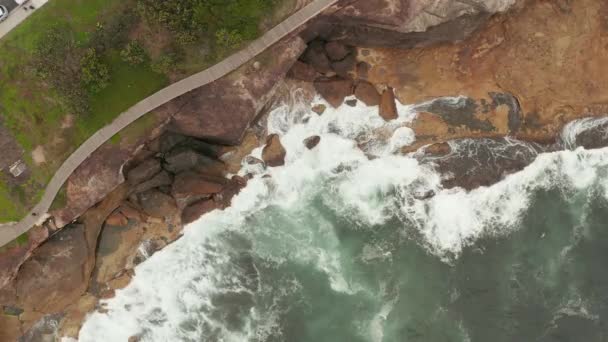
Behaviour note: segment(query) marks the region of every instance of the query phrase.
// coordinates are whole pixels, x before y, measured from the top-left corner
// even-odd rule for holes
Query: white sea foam
[[[607,150],[588,151],[581,149],[540,155],[530,166],[493,185],[468,192],[458,188],[446,190],[441,187],[441,176],[429,165],[421,164],[415,157],[392,154],[395,150],[414,141],[413,133],[405,125],[416,117],[411,106],[399,106],[399,118],[388,124],[377,115],[377,109],[359,103],[354,107],[328,108],[322,116],[300,109],[295,118],[287,106],[273,110],[268,119],[268,132],[279,134],[287,152],[285,166],[265,169],[245,164],[241,173],[253,173],[254,177],[226,211],[211,213],[186,227],[183,238],[152,256],[136,268],[136,275],[128,287],[117,292],[116,297],[103,303],[107,313],[96,312],[89,316],[80,333],[79,341],[123,341],[136,334],[146,341],[206,340],[209,335],[221,341],[244,341],[267,334],[277,329],[278,305],[268,305],[263,314],[252,308],[238,329],[228,329],[223,321],[212,314],[214,309],[213,296],[226,293],[259,294],[263,287],[258,278],[243,278],[243,266],[235,265],[235,255],[231,255],[235,237],[249,240],[252,253],[276,266],[291,259],[313,265],[328,274],[333,291],[352,293],[361,289],[344,276],[338,249],[340,243],[333,226],[313,209],[316,200],[345,217],[369,227],[397,217],[403,222],[403,234],[408,235],[413,228],[422,238],[422,243],[440,257],[457,257],[463,248],[481,236],[506,234],[516,228],[535,191],[557,187],[563,191],[586,188],[604,180],[608,159]],[[381,338],[382,317],[391,310],[389,305],[378,314],[371,328],[374,338]],[[321,136],[320,144],[310,151],[304,145],[302,140],[313,135]],[[259,156],[262,149],[256,149],[252,155]],[[264,210],[268,215],[254,215]],[[432,197],[422,195],[434,192]],[[247,221],[253,217],[254,224]]]

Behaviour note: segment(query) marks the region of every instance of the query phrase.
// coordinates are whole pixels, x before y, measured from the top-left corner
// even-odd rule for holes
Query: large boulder
[[[203,215],[214,210],[219,208],[219,204],[212,199],[203,199],[192,204],[185,208],[182,213],[182,223],[187,224],[191,223],[195,221]]]
[[[379,114],[385,121],[389,121],[397,118],[398,115],[393,88],[388,87],[382,94],[380,103]]]
[[[327,42],[325,45],[325,50],[328,57],[333,61],[338,61],[342,60],[348,55],[351,53],[351,49],[346,46],[345,45],[335,41],[330,41],[332,42]]]
[[[263,149],[262,154],[262,158],[266,165],[271,167],[275,167],[284,165],[284,160],[286,155],[286,151],[281,143],[280,138],[277,134],[271,134],[267,139],[266,145]]]
[[[133,189],[133,193],[138,193],[146,191],[155,188],[171,185],[173,181],[172,176],[168,172],[163,170],[150,179],[139,184]]]
[[[335,108],[339,107],[344,101],[345,97],[351,95],[353,91],[353,82],[352,80],[339,77],[332,77],[334,78],[316,80],[314,83],[314,88],[329,104]]]
[[[355,88],[354,95],[360,100],[369,106],[375,106],[380,104],[380,99],[381,97],[374,85],[366,81],[360,81]]]
[[[174,198],[156,189],[152,189],[141,193],[137,197],[138,201],[141,208],[147,215],[158,218],[164,218],[173,215],[177,209]]]
[[[159,160],[155,158],[151,158],[144,161],[136,166],[127,173],[127,180],[132,184],[138,184],[145,181],[150,179],[161,171],[161,164]]]
[[[313,67],[318,73],[325,74],[331,72],[331,62],[326,53],[323,42],[316,40],[310,43],[307,48],[302,57],[302,59]]]
[[[76,301],[85,290],[88,284],[87,275],[82,271],[89,260],[88,256],[90,252],[84,233],[85,225],[79,224],[66,227],[58,234],[54,236],[33,252],[33,256],[21,266],[15,282],[15,286],[21,307],[28,311],[45,312],[58,311]]]
[[[318,75],[317,71],[309,64],[300,61],[296,61],[286,76],[291,77],[291,78],[308,82],[314,81]]]
[[[217,173],[221,173],[224,167],[220,161],[216,160],[185,146],[181,146],[174,149],[164,157],[164,168],[173,173],[178,173],[189,170],[196,169],[206,169],[213,170]]]
[[[226,182],[225,179],[218,177],[213,177],[193,172],[184,172],[177,175],[172,186],[171,193],[175,199],[178,207],[183,208],[196,201],[209,198],[213,195],[222,191]]]
[[[227,76],[212,83],[194,90],[178,98],[186,99],[184,106],[175,113],[169,127],[171,131],[205,140],[210,142],[231,145],[239,144],[245,131],[256,116],[264,107],[278,85],[307,46],[300,37],[294,37],[273,46],[256,59],[262,64],[259,69],[254,68],[255,61],[251,61]]]

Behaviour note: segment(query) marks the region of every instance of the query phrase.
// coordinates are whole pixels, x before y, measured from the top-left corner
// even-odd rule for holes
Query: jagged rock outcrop
[[[267,139],[266,144],[262,152],[262,158],[264,162],[267,166],[274,167],[280,166],[284,165],[285,155],[286,157],[286,151],[281,143],[280,138],[277,134],[271,134]]]
[[[273,93],[273,89],[289,70],[306,46],[301,38],[296,37],[274,46],[264,53],[258,60],[263,63],[259,71],[253,68],[253,61],[247,64],[224,78],[190,92],[182,96],[186,103],[174,116],[169,129],[178,133],[222,144],[234,145],[239,144],[246,130]]]

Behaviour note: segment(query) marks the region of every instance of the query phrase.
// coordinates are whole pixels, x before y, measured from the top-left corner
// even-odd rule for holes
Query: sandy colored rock
[[[361,81],[356,84],[354,95],[360,100],[369,106],[375,106],[380,104],[380,100],[381,96],[376,89],[375,86],[368,82],[364,81]]]
[[[120,211],[117,211],[113,213],[106,219],[105,223],[106,225],[124,227],[128,225],[128,218],[123,215]]]
[[[345,97],[351,95],[353,90],[353,80],[336,77],[327,79],[319,79],[314,82],[315,89],[332,107],[336,108],[340,106],[344,101]]]
[[[389,87],[382,93],[380,101],[379,114],[385,121],[389,121],[397,118],[398,116],[394,93],[393,89]]]
[[[284,160],[286,155],[286,151],[281,143],[280,138],[277,134],[271,134],[267,139],[266,144],[262,152],[262,158],[266,165],[271,167],[275,167],[284,165]]]
[[[18,317],[5,315],[0,315],[0,341],[17,341],[20,336],[22,335],[20,326],[21,324]]]

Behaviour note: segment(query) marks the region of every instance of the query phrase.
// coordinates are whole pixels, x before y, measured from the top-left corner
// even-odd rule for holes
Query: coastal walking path
[[[335,3],[338,0],[315,0],[310,3],[252,42],[245,48],[207,69],[173,84],[161,90],[136,104],[121,114],[111,123],[96,132],[68,157],[56,172],[47,186],[39,203],[19,222],[3,225],[0,229],[0,247],[12,241],[35,225],[40,224],[60,189],[75,169],[103,144],[124,128],[147,113],[181,95],[212,82],[235,70],[274,44]]]

